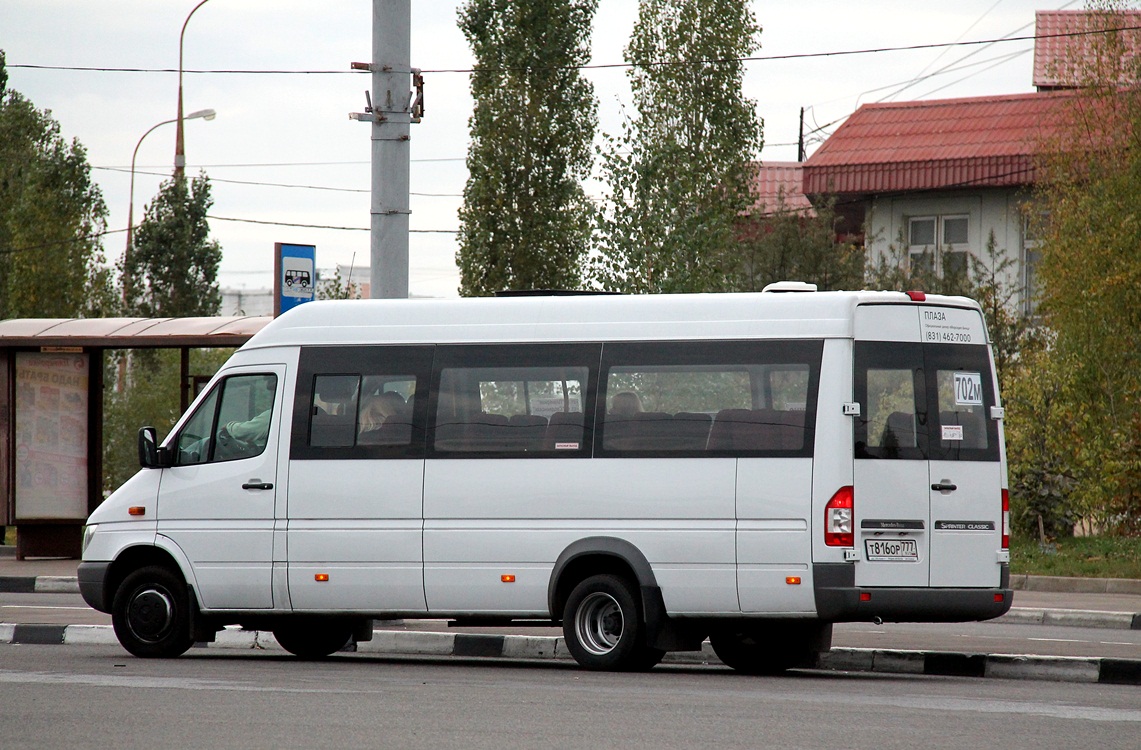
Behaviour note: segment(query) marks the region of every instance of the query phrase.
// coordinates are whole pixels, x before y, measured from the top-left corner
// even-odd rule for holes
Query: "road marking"
[[[42,605],[38,606],[34,605],[0,605],[0,609],[35,609],[58,610],[83,610],[90,611],[91,608],[87,607],[71,606],[46,606]]]
[[[1028,638],[1027,640],[1033,641],[1046,642],[1069,643],[1091,643],[1091,641],[1079,639],[1068,639],[1046,638]]]

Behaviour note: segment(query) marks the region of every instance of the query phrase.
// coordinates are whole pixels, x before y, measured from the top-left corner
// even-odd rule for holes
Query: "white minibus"
[[[79,574],[81,593],[92,607],[111,614],[118,640],[137,657],[173,657],[231,624],[272,631],[282,647],[301,657],[319,658],[372,635],[374,618],[445,619],[461,625],[561,625],[568,650],[583,668],[648,670],[668,651],[697,650],[707,637],[720,660],[743,673],[773,673],[806,663],[830,647],[832,623],[850,621],[970,621],[998,617],[1011,607],[1003,415],[983,316],[974,300],[912,292],[820,292],[787,281],[762,294],[529,296],[454,300],[366,300],[305,303],[273,321],[234,354],[159,445],[153,427],[140,430],[141,471],[110,496],[88,519]]]

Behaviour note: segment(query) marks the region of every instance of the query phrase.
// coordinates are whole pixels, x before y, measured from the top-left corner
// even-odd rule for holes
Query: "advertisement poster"
[[[88,513],[87,447],[88,405],[88,355],[80,353],[44,353],[22,352],[16,354],[16,423],[15,454],[16,458],[15,509],[17,519],[85,519]]]

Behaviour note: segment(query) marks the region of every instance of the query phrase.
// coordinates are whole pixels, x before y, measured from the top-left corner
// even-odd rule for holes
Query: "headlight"
[[[85,553],[88,546],[98,527],[98,524],[94,524],[85,526],[84,531],[81,549],[81,555]]]

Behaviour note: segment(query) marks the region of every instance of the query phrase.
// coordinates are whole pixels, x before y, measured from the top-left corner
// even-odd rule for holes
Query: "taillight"
[[[826,546],[849,547],[854,547],[854,494],[852,486],[845,486],[836,491],[825,507],[825,542]]]
[[[1002,526],[1001,549],[1009,549],[1010,538],[1009,533],[1010,514],[1009,505],[1009,493],[1008,489],[1002,489],[1001,494],[1002,520]]]

